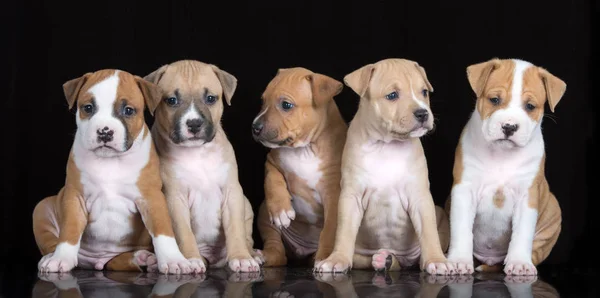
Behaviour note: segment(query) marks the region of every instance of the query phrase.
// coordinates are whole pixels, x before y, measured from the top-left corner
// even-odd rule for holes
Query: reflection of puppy
[[[144,112],[146,105],[152,113],[161,97],[159,87],[127,72],[109,69],[85,74],[64,84],[63,88],[69,107],[77,106],[76,119],[77,129],[67,166],[66,184],[57,195],[42,200],[33,211],[33,230],[36,242],[43,256],[38,265],[41,272],[66,272],[77,266],[84,269],[130,271],[140,271],[141,267],[156,268],[163,273],[191,273],[191,266],[178,249],[161,186],[158,157],[144,117]],[[153,247],[156,257],[148,251]]]
[[[315,272],[314,277],[319,283],[319,288],[325,297],[428,297],[426,296],[418,296],[420,290],[419,275],[415,274],[405,275],[398,271],[386,272],[379,272],[355,270],[346,274],[326,274]],[[330,293],[329,288],[333,288],[335,294]]]
[[[450,247],[448,251],[448,260],[455,265],[457,274],[474,273],[473,256],[484,265],[477,267],[476,271],[501,271],[503,264],[506,275],[537,275],[536,266],[548,257],[561,232],[561,211],[557,200],[550,190],[544,173],[545,165],[544,143],[541,126],[546,101],[553,112],[566,89],[566,84],[543,68],[521,60],[511,59],[494,59],[467,67],[468,80],[477,98],[476,107],[463,131],[456,150],[453,174],[454,180],[450,198],[445,204],[450,214],[451,228]]]
[[[401,59],[387,59],[363,67],[347,75],[344,80],[360,97],[359,108],[349,127],[343,154],[341,183],[342,189],[339,200],[339,217],[333,254],[315,266],[316,271],[331,272],[342,272],[352,268],[358,269],[395,270],[420,263],[421,268],[431,274],[447,274],[452,270],[443,253],[448,243],[448,220],[445,212],[434,204],[429,188],[428,169],[422,145],[419,139],[433,128],[433,117],[429,104],[429,94],[433,89],[428,80],[424,69],[417,62]]]
[[[215,66],[192,60],[183,60],[161,67],[147,76],[146,79],[159,85],[163,92],[163,98],[158,105],[156,112],[156,121],[152,128],[152,133],[160,156],[161,172],[165,193],[171,214],[178,244],[185,257],[191,261],[195,272],[205,272],[206,260],[211,267],[221,267],[228,263],[232,271],[259,271],[259,265],[252,255],[254,255],[252,234],[253,212],[249,202],[244,195],[238,179],[238,171],[234,151],[221,126],[221,119],[225,102],[230,103],[237,85],[236,78]]]
[[[279,70],[264,92],[262,110],[253,122],[253,133],[255,140],[272,149],[268,154],[265,166],[265,200],[259,209],[258,226],[264,245],[263,253],[265,260],[265,266],[281,266],[287,264],[287,256],[297,260],[303,261],[313,254],[316,261],[326,258],[332,250],[337,220],[337,204],[340,188],[340,162],[347,126],[343,119],[333,98],[342,90],[343,84],[327,76],[313,72],[300,67]]]

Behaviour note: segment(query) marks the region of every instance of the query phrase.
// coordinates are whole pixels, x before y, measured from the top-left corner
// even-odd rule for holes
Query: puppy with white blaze
[[[566,90],[566,84],[543,68],[522,60],[494,58],[488,61],[467,67],[468,80],[477,98],[475,109],[462,132],[455,154],[453,174],[454,181],[450,197],[445,206],[450,216],[451,236],[448,258],[456,267],[455,274],[472,274],[475,270],[486,272],[503,271],[509,275],[537,275],[536,266],[548,257],[559,236],[561,229],[561,211],[557,200],[550,190],[545,175],[545,153],[541,125],[544,114],[544,107],[547,101],[552,113]]]
[[[221,120],[225,102],[230,105],[237,83],[237,78],[214,65],[192,60],[181,60],[163,66],[146,76],[146,80],[158,84],[162,90],[162,99],[157,108],[155,121],[152,131],[160,158],[161,175],[164,185],[164,191],[172,218],[177,242],[184,256],[191,261],[195,272],[204,272],[207,266],[218,268],[228,264],[230,269],[236,272],[258,272],[263,258],[253,249],[252,228],[254,214],[238,180],[238,170],[234,150],[221,125]]]
[[[192,272],[191,263],[185,259],[177,246],[170,220],[159,174],[159,163],[150,132],[144,121],[145,106],[152,113],[161,97],[159,87],[127,72],[109,69],[86,74],[63,84],[63,90],[70,108],[77,106],[76,119],[77,129],[67,165],[65,185],[56,196],[46,198],[37,205],[33,214],[33,230],[36,242],[43,256],[38,265],[40,272],[68,272],[76,266],[85,269],[127,271],[157,271],[175,274]]]

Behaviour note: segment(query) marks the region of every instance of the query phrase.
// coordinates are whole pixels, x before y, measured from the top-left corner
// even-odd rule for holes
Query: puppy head
[[[99,157],[110,157],[117,156],[129,151],[134,145],[142,140],[145,134],[144,109],[146,105],[152,113],[160,99],[160,91],[159,87],[127,72],[117,70],[107,69],[91,73],[87,73],[80,77],[66,82],[62,87],[70,109],[76,105],[77,140],[86,149],[94,152]]]
[[[417,62],[403,59],[386,59],[373,64],[369,64],[345,76],[344,82],[361,97],[360,109],[367,115],[366,119],[371,122],[369,126],[376,130],[385,139],[404,139],[421,137],[434,128],[434,123],[429,101],[429,95],[433,90],[424,70]]]
[[[339,94],[343,87],[342,83],[330,77],[316,73],[304,68],[298,67],[294,68],[279,69],[276,75],[271,81],[262,95],[262,106],[261,111],[253,121],[252,128],[254,139],[269,148],[286,147],[300,147],[308,145],[319,125],[327,115],[327,108],[335,95]]]
[[[544,113],[544,106],[547,100],[552,113],[566,90],[566,84],[543,68],[535,66],[528,62],[516,59],[494,59],[467,67],[467,76],[470,84],[477,97],[476,109],[482,121],[482,132],[487,142],[507,148],[520,147],[527,145],[532,136],[534,131],[541,123]]]
[[[162,99],[158,105],[156,112],[156,124],[161,132],[175,145],[190,147],[198,146],[212,141],[220,124],[224,106],[222,98],[230,105],[232,96],[237,86],[237,78],[213,65],[191,60],[182,60],[161,67],[144,78],[160,86],[163,92]]]

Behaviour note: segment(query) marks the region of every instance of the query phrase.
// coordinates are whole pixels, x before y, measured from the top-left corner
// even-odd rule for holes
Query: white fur
[[[204,120],[202,119],[201,119],[200,115],[196,109],[194,104],[192,103],[188,109],[180,119],[180,123],[179,123],[181,131],[182,136],[186,138],[190,138],[194,136],[195,135],[188,131],[187,121],[189,120],[198,119]]]
[[[264,110],[257,115],[254,119],[252,123],[254,124],[254,123],[268,111],[268,107],[266,107],[265,110]]]
[[[180,262],[185,262],[185,258],[179,249],[175,238],[163,235],[154,236],[153,234],[152,238],[159,269],[163,268],[178,267]],[[167,270],[161,270],[162,273]]]
[[[517,61],[511,103],[507,109],[495,112],[489,119],[482,121],[478,111],[474,111],[467,125],[461,141],[463,164],[461,182],[453,187],[451,195],[451,235],[448,256],[450,261],[472,267],[472,255],[484,263],[491,264],[504,262],[508,265],[513,262],[531,264],[532,247],[537,219],[537,210],[528,207],[529,189],[539,170],[544,152],[544,144],[540,124],[532,122],[524,112],[520,95],[522,87],[522,72],[531,65],[525,62]],[[489,137],[495,133],[490,129],[490,122],[498,126],[506,122],[517,123],[524,132],[515,139],[519,146],[510,147],[494,145],[493,138]],[[505,199],[502,208],[494,206],[493,197],[497,190],[502,190]]]
[[[89,119],[83,120],[80,119],[81,107],[77,108],[76,119],[78,140],[86,150],[92,150],[98,148],[96,154],[107,157],[118,155],[124,151],[127,137],[125,128],[122,122],[113,115],[114,105],[116,98],[119,81],[118,71],[87,90],[93,95],[95,104],[95,112]],[[113,149],[100,147],[104,144],[98,142],[97,137],[97,131],[106,127],[113,132],[113,140],[105,145],[112,147]]]
[[[54,252],[44,256],[38,264],[38,269],[43,272],[67,272],[74,268],[78,263],[78,253],[80,246],[80,240],[75,246],[66,242],[59,243],[56,247]]]
[[[418,98],[414,91],[412,84],[409,79],[409,82],[411,91],[412,99],[418,104],[420,108],[425,109],[429,111],[429,108],[427,104]]]

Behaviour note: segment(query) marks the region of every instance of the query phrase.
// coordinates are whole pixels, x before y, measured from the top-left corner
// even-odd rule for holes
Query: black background
[[[544,67],[567,83],[567,90],[554,113],[548,112],[543,124],[547,156],[546,173],[551,189],[559,200],[563,215],[563,231],[546,264],[566,265],[591,268],[598,264],[592,240],[596,240],[599,212],[594,196],[591,164],[594,151],[595,101],[592,94],[592,14],[596,13],[593,1],[445,1],[441,4],[411,1],[250,1],[246,3],[225,1],[161,1],[157,3],[138,1],[49,1],[4,1],[2,46],[5,58],[1,72],[8,77],[0,82],[4,89],[1,115],[2,176],[0,263],[35,267],[40,256],[33,238],[31,216],[35,204],[45,197],[56,194],[64,183],[66,162],[76,126],[73,112],[68,110],[62,89],[63,82],[88,72],[106,68],[117,68],[142,76],[165,64],[182,59],[193,59],[215,64],[237,77],[238,86],[230,107],[225,108],[223,125],[236,152],[241,183],[256,212],[263,197],[264,162],[267,150],[252,140],[250,126],[260,107],[260,95],[278,68],[301,66],[340,80],[348,73],[366,64],[387,58],[405,58],[417,61],[424,67],[435,90],[430,98],[438,129],[423,139],[430,172],[431,190],[436,203],[442,206],[450,191],[454,151],[461,130],[474,106],[474,97],[466,78],[466,66],[493,58],[520,58]],[[336,100],[346,121],[350,121],[358,106],[358,96],[346,86]],[[262,246],[255,228],[256,247]]]

